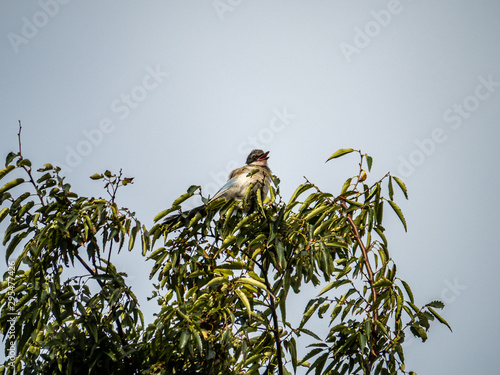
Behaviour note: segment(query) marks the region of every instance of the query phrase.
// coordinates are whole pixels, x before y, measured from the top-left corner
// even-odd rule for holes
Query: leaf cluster
[[[269,197],[250,187],[243,202],[205,199],[205,209],[175,222],[162,221],[166,215],[179,209],[182,202],[201,192],[198,186],[192,186],[167,209],[159,213],[152,228],[146,229],[129,209],[118,207],[114,200],[118,189],[134,180],[106,171],[90,178],[104,181],[110,199],[80,197],[60,175],[60,169],[48,164],[34,172],[29,161],[18,152],[9,154],[4,168],[0,170],[0,180],[13,173],[20,175],[0,186],[0,221],[10,220],[5,231],[6,259],[10,266],[1,285],[0,302],[0,326],[5,336],[13,332],[17,347],[16,357],[1,368],[4,374],[135,374],[290,374],[302,367],[315,374],[386,374],[407,373],[402,345],[409,333],[425,341],[432,321],[448,324],[435,310],[445,307],[439,300],[417,307],[411,288],[397,273],[396,265],[391,257],[383,223],[385,206],[390,207],[406,229],[407,223],[395,199],[395,188],[408,198],[406,186],[400,179],[389,174],[368,185],[373,158],[354,149],[342,149],[330,156],[329,161],[356,151],[359,155],[359,172],[345,182],[337,195],[323,191],[308,180],[299,186],[286,202],[280,194],[279,179],[273,176]],[[151,262],[152,296],[159,306],[154,321],[146,326],[136,297],[126,280],[126,275],[115,267],[111,256],[124,248],[134,250],[138,236],[142,253]],[[319,293],[308,301],[300,322],[291,322],[286,313],[308,284],[318,288]],[[297,347],[306,336],[312,343],[304,356]],[[17,313],[13,324],[9,312]]]
[[[125,246],[132,250],[137,233],[144,231],[134,214],[125,209],[119,209],[113,201],[78,196],[60,174],[60,169],[49,164],[37,170],[37,178],[31,167],[31,162],[19,153],[11,153],[7,156],[6,165],[0,172],[0,178],[22,171],[28,178],[16,178],[0,187],[2,204],[8,203],[0,212],[0,220],[10,219],[3,240],[6,250],[5,258],[10,267],[1,285],[0,304],[2,308],[0,324],[5,335],[12,329],[16,336],[17,357],[2,369],[8,373],[24,371],[23,374],[65,374],[112,373],[111,369],[125,368],[136,360],[134,352],[139,349],[140,334],[144,321],[136,296],[125,282],[125,274],[117,271],[110,260],[114,244],[116,253]],[[11,325],[9,312],[15,314],[15,325]],[[23,183],[26,191],[18,195]],[[10,260],[17,250],[16,260]]]

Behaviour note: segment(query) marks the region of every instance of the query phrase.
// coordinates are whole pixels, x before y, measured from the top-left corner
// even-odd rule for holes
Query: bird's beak
[[[270,151],[266,152],[258,158],[259,161],[268,160],[269,158],[268,156],[269,152]]]

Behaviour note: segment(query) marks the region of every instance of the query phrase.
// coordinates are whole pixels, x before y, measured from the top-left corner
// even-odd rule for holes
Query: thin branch
[[[22,159],[22,154],[21,139],[21,135],[22,127],[21,122],[22,121],[18,120],[19,127],[18,136],[18,144],[19,154],[21,157]]]
[[[103,289],[105,285],[100,279],[96,278],[96,272],[90,268],[90,267],[77,252],[75,256],[83,266],[95,279],[101,288],[102,289]],[[118,334],[120,338],[122,344],[124,348],[125,348],[127,344],[119,316],[118,318],[117,316],[115,321],[117,326],[117,328]]]
[[[107,188],[106,188],[111,198],[111,203],[115,205],[115,206],[118,212],[119,211],[117,206],[115,202],[116,194],[120,184],[122,176],[122,169],[120,169],[118,177],[117,177],[112,185],[112,193],[110,193],[109,188],[109,184]],[[113,245],[113,240],[111,240],[109,248],[109,251],[107,261],[106,273],[108,273],[110,264],[111,262],[111,257]]]
[[[96,277],[97,275],[96,271],[92,270],[88,264],[81,257],[77,252],[75,256],[92,277],[93,277],[98,283],[102,290],[106,286],[101,280]],[[44,201],[41,193],[38,186],[35,181],[31,172],[31,168],[26,166],[27,165],[22,165],[22,167],[25,171],[29,177],[29,179],[35,190],[40,200],[42,206],[46,205]],[[127,344],[121,323],[119,318],[117,316],[116,321],[117,329],[122,345],[125,347]],[[19,156],[21,160],[23,160],[22,149],[21,135],[22,131],[22,125],[20,120],[18,120],[19,127],[18,136],[18,142]],[[115,199],[116,189],[112,197],[113,201]],[[120,172],[120,178],[121,176],[121,170]]]
[[[36,193],[40,200],[42,206],[45,206],[45,202],[43,201],[43,197],[31,173],[31,168],[29,168],[22,164],[22,168],[25,170],[29,177],[31,183],[35,189]],[[18,146],[20,159],[23,160],[22,151],[21,137],[22,127],[21,122],[22,121],[18,120],[19,127],[18,138]]]
[[[355,184],[353,188],[354,191],[356,189],[358,184],[361,182],[361,178],[363,171],[363,161],[364,155],[360,152],[362,151],[358,150],[356,151],[360,154],[359,171],[358,176],[356,177],[357,179]]]
[[[368,259],[368,252],[363,242],[358,229],[352,218],[352,214],[350,211],[346,216],[346,217],[350,225],[355,238],[362,251],[364,259],[364,263],[368,276],[368,280],[370,284],[372,292],[372,297],[374,303],[377,296],[376,290],[373,286],[374,282],[374,274]],[[347,205],[343,199],[340,204],[344,210],[348,209]],[[373,312],[376,313],[376,311]]]
[[[108,274],[111,261],[111,255],[114,241],[115,240],[111,239],[109,247],[108,260],[107,258],[106,274],[107,272]]]
[[[368,252],[363,242],[358,229],[352,218],[352,214],[350,211],[346,216],[346,217],[351,227],[352,232],[358,244],[362,251],[364,260],[364,264],[368,274],[368,279],[370,286],[372,294],[372,299],[374,305],[378,296],[377,292],[374,286],[375,281],[374,278],[374,274],[370,264],[368,256]],[[378,357],[378,354],[372,349],[369,356],[368,360],[369,362],[367,368],[368,368],[368,374],[371,370],[372,365]],[[344,210],[348,209],[345,198],[341,197],[340,204]],[[374,320],[378,320],[378,309],[372,307],[373,317]],[[377,327],[375,324],[374,331],[373,339],[374,347],[377,340]]]
[[[278,364],[278,374],[283,375],[283,361],[281,351],[281,341],[279,329],[279,322],[276,311],[275,298],[276,298],[272,292],[269,295],[270,308],[274,326],[272,330],[274,335],[277,353],[276,352]],[[266,288],[271,292],[271,287],[270,283],[268,279],[267,270],[268,272],[268,266],[264,268],[266,269],[262,269],[264,277]]]

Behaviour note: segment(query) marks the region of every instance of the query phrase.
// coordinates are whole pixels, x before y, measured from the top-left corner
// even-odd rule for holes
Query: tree
[[[322,191],[310,181],[301,184],[287,202],[280,194],[279,181],[274,175],[269,197],[257,196],[250,212],[243,213],[250,195],[242,202],[216,200],[207,204],[206,215],[197,214],[187,222],[161,223],[165,216],[179,209],[182,202],[202,191],[193,185],[167,209],[155,217],[156,224],[148,230],[127,208],[118,208],[115,199],[118,189],[133,180],[107,171],[90,178],[104,181],[109,199],[78,196],[66,182],[58,167],[47,164],[35,172],[21,150],[20,126],[18,152],[8,154],[0,179],[16,173],[22,174],[0,187],[0,220],[11,219],[3,237],[9,269],[2,284],[0,326],[6,338],[6,355],[15,346],[1,369],[3,374],[242,374],[288,374],[303,366],[314,374],[387,374],[406,373],[402,344],[408,332],[425,341],[432,320],[449,325],[435,310],[445,306],[436,300],[421,307],[416,306],[410,286],[397,276],[396,266],[390,255],[383,225],[384,207],[389,206],[406,227],[405,218],[394,200],[394,186],[407,197],[405,183],[389,173],[369,186],[366,181],[372,165],[372,157],[352,149],[340,149],[327,160],[358,152],[360,160],[357,174],[346,181],[338,195]],[[159,310],[153,323],[146,326],[136,298],[124,275],[112,264],[112,256],[124,247],[135,251],[136,238],[140,238],[142,254],[154,263],[150,276],[154,281],[152,295],[158,302]],[[324,287],[308,304],[299,325],[294,325],[287,320],[286,305],[302,296],[300,290],[306,284]],[[315,341],[302,359],[297,351],[297,345],[307,335]],[[310,325],[313,314],[324,321],[324,330],[314,332]]]

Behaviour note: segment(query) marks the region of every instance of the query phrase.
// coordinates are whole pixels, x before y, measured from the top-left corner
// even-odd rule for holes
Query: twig
[[[276,344],[278,367],[278,374],[283,375],[283,361],[281,351],[281,342],[279,330],[279,321],[276,312],[275,297],[273,293],[269,294],[270,307],[274,326],[272,330],[274,335],[275,344]],[[266,288],[271,292],[271,286],[269,282],[267,273],[268,267],[262,269],[264,277]]]
[[[43,201],[43,197],[31,173],[31,168],[29,168],[22,164],[22,168],[25,170],[29,177],[31,183],[35,189],[36,193],[40,200],[42,206],[45,206],[45,202]],[[24,159],[22,155],[21,135],[22,129],[21,121],[19,120],[18,119],[19,128],[18,137],[18,141],[19,155],[21,160],[23,160]]]
[[[92,270],[88,264],[84,261],[78,253],[76,253],[75,256],[83,266],[94,278],[102,289],[106,286],[100,279],[96,278],[97,274],[94,270]],[[31,169],[25,165],[21,165],[28,175],[31,183],[33,185],[42,205],[45,206],[45,201],[44,203],[43,197],[31,173]],[[125,347],[127,343],[125,337],[121,323],[118,317],[116,319],[117,329],[122,345]],[[19,156],[21,160],[23,160],[22,151],[21,132],[22,134],[22,125],[20,120],[18,120],[19,127],[18,136],[18,140]],[[114,199],[114,195],[112,198]]]
[[[372,292],[372,297],[374,303],[376,301],[377,295],[376,291],[373,285],[375,281],[374,280],[374,274],[368,259],[368,252],[362,240],[357,227],[352,218],[352,214],[350,211],[346,216],[346,217],[352,229],[355,238],[362,251],[364,259],[364,264],[367,271],[368,276],[368,280],[370,284]],[[344,210],[348,209],[347,205],[344,200],[340,200],[340,204]],[[374,315],[376,312],[374,310]]]
[[[22,154],[21,139],[21,135],[22,127],[21,122],[22,121],[18,120],[19,127],[18,136],[18,142],[19,154],[21,157],[22,159]]]
[[[83,266],[95,279],[101,288],[102,289],[104,288],[105,284],[103,284],[101,280],[95,277],[96,276],[96,272],[90,268],[90,267],[77,252],[75,256],[80,262]],[[117,316],[115,321],[117,325],[117,328],[120,339],[123,346],[125,348],[127,344],[121,323],[120,319]]]
[[[370,264],[368,256],[368,252],[363,242],[358,229],[352,218],[352,214],[350,211],[346,216],[346,217],[350,225],[355,238],[363,254],[364,262],[365,267],[368,274],[368,280],[372,294],[372,298],[373,304],[376,302],[378,295],[376,290],[374,286],[375,281],[374,278],[374,274]],[[372,349],[369,356],[368,371],[369,372],[373,364],[378,356],[376,352]],[[378,333],[376,324],[374,328],[373,343],[375,347],[377,339]],[[340,204],[344,210],[348,209],[345,198],[341,197]],[[374,310],[372,305],[373,319],[378,321],[378,310],[376,307]]]

